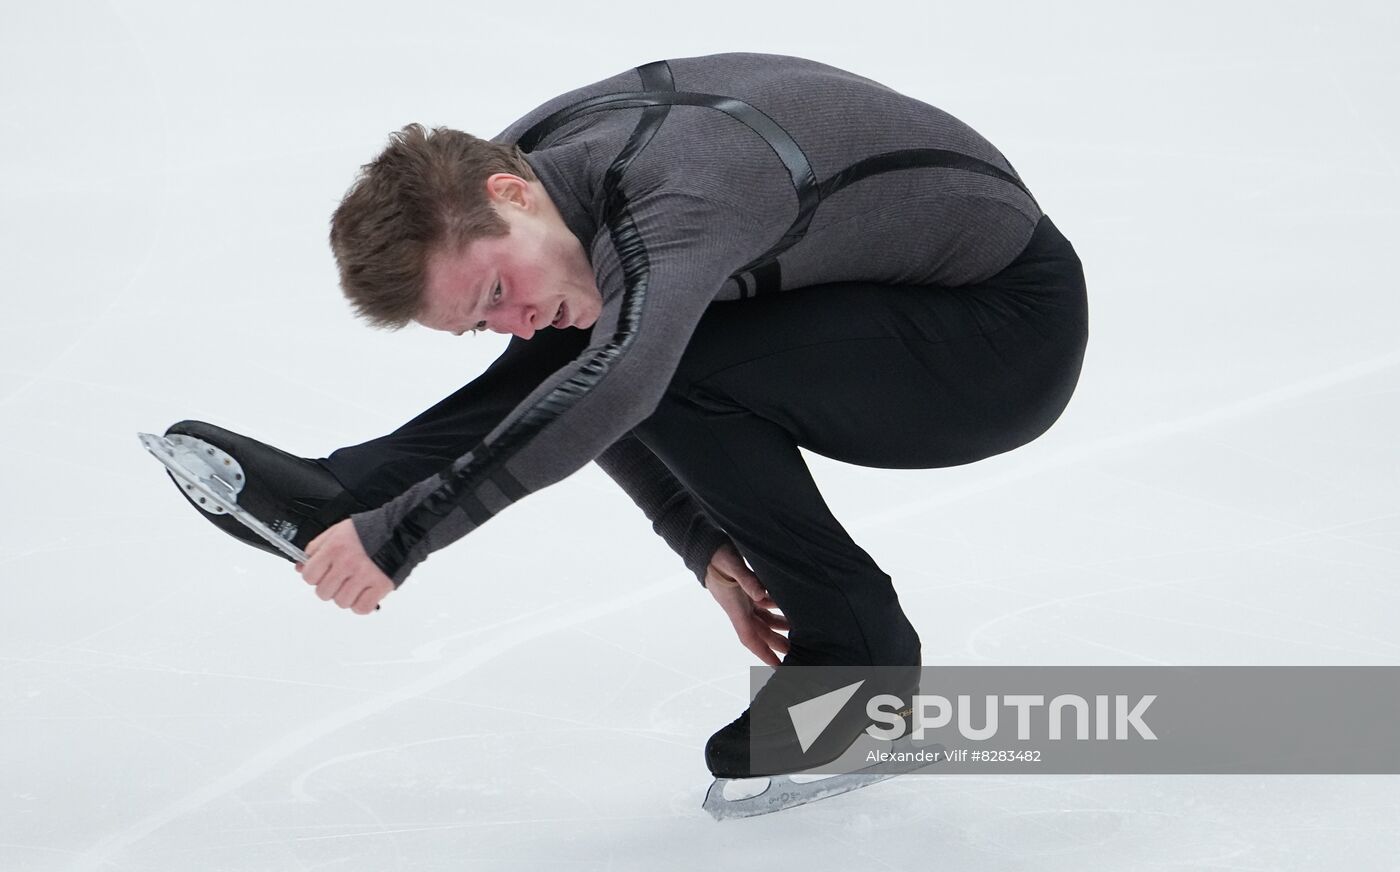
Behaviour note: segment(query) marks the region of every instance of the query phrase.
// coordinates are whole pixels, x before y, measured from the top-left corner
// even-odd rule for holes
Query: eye
[[[489,304],[494,304],[499,302],[503,294],[502,286],[499,281],[489,296]],[[471,328],[470,332],[474,334],[486,329],[486,322],[483,320],[478,322]]]

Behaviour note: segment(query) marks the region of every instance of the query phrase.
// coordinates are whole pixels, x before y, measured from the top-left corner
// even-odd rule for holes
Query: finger
[[[710,564],[719,568],[728,573],[733,573],[745,567],[742,557],[738,554],[736,549],[726,545],[718,548],[711,557]]]
[[[764,641],[753,634],[741,635],[741,642],[765,664],[775,667],[780,666],[780,660],[764,642]]]
[[[760,610],[756,610],[754,614],[760,620],[768,627],[775,630],[782,630],[786,631],[791,629],[789,621],[784,615],[770,611]]]
[[[303,566],[301,574],[304,581],[313,586],[319,583],[333,566],[327,555],[321,554],[308,560]]]
[[[735,578],[737,582],[751,600],[758,600],[762,599],[767,595],[766,591],[756,577],[746,570],[735,573]]]
[[[763,642],[752,624],[745,615],[731,615],[731,621],[737,636],[742,645],[761,659],[771,656],[771,652]]]
[[[337,574],[328,574],[317,586],[316,590],[317,596],[323,600],[332,600],[341,587],[347,582],[348,576]]]
[[[706,584],[707,590],[713,584],[715,590],[720,590],[737,586],[738,582],[733,578],[711,567],[707,575]]]
[[[382,594],[372,587],[366,587],[359,594],[351,605],[351,609],[358,614],[369,614],[378,608],[378,601],[382,598]]]
[[[342,608],[349,608],[364,591],[368,586],[352,578],[347,580],[339,589],[334,597],[334,601]]]
[[[771,650],[781,654],[786,654],[790,649],[790,644],[787,638],[775,632],[768,631],[764,637],[765,643]]]

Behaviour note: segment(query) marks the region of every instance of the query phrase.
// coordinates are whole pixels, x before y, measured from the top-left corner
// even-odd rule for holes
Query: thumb
[[[725,577],[729,584],[738,584],[751,601],[763,607],[771,608],[775,606],[764,586],[749,568],[744,559],[732,544],[728,544],[718,549],[711,562],[709,569]]]
[[[745,569],[735,573],[734,578],[750,599],[757,603],[761,604],[768,600],[768,593],[762,584],[754,574]]]

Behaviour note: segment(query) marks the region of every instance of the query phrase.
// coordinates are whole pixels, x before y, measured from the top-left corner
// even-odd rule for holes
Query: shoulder
[[[492,141],[504,143],[517,143],[525,133],[533,127],[561,110],[594,97],[606,94],[636,91],[641,83],[636,68],[632,67],[585,85],[571,89],[546,100],[524,114],[495,136]]]

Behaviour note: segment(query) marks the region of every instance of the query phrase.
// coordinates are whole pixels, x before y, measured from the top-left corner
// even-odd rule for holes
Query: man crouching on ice
[[[224,453],[248,475],[238,502],[308,554],[296,568],[321,598],[363,615],[373,611],[429,554],[467,535],[513,503],[595,461],[622,486],[727,614],[743,644],[782,676],[799,665],[918,668],[921,645],[888,576],[831,515],[798,449],[863,466],[924,469],[969,463],[1029,443],[1058,419],[1076,386],[1087,340],[1085,284],[1079,258],[998,149],[950,114],[864,77],[802,58],[732,53],[649,63],[554,97],[489,141],[446,128],[406,126],[361,173],[332,217],[330,238],[343,291],[358,314],[377,327],[399,328],[411,322],[456,334],[489,330],[513,336],[502,355],[475,380],[386,436],[308,460],[203,422],[184,421],[167,431]],[[706,763],[717,776],[759,775],[747,710],[707,742]],[[274,550],[223,515],[209,518],[241,539]]]

